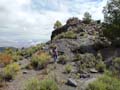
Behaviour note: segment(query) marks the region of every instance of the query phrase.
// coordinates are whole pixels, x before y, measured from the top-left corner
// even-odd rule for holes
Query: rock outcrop
[[[91,53],[96,54],[99,50],[110,46],[110,42],[104,37],[99,36],[102,35],[102,31],[101,24],[96,21],[89,23],[91,24],[86,24],[77,18],[70,18],[63,27],[57,29],[52,32],[51,40],[52,44],[56,44],[58,48],[58,51],[63,53],[67,55],[70,59],[72,59],[76,53],[80,53],[82,54],[87,53]],[[76,34],[77,38],[75,39],[66,38],[56,39],[54,41],[54,38],[58,36],[62,33],[69,32],[67,31],[72,31]]]

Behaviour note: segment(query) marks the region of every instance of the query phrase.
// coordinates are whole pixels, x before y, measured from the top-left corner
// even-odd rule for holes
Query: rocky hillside
[[[105,48],[106,48],[110,47],[110,43],[102,34],[102,30],[101,23],[98,21],[94,21],[88,24],[86,24],[82,21],[77,18],[72,18],[68,20],[65,25],[60,28],[57,29],[52,32],[51,41],[53,42],[50,44],[56,44],[60,53],[64,53],[65,54],[71,58],[73,58],[76,53],[84,54],[85,53],[91,53],[95,55],[101,50]]]
[[[85,23],[84,21],[80,20],[77,18],[70,18],[66,23],[65,25],[57,29],[52,32],[51,40],[48,42],[44,44],[38,44],[38,45],[27,48],[18,49],[14,50],[10,48],[6,49],[2,52],[0,54],[0,90],[104,90],[100,88],[103,87],[111,88],[110,85],[114,88],[110,90],[119,90],[120,82],[118,78],[116,78],[118,79],[111,77],[111,73],[107,72],[106,71],[106,70],[110,70],[115,76],[116,74],[119,78],[120,70],[120,48],[118,47],[113,47],[110,41],[106,39],[102,33],[102,26],[100,22],[101,21],[93,21],[89,23]],[[57,64],[56,62],[55,64],[52,56],[51,50],[54,46],[55,45],[56,45],[59,53]],[[103,72],[107,73],[109,74],[103,74],[105,73]],[[115,87],[118,89],[114,89]],[[107,84],[106,82],[107,79]],[[92,89],[90,88],[93,87]]]

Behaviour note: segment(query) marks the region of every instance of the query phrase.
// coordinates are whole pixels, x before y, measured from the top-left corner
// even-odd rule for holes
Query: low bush
[[[34,78],[31,79],[26,82],[24,90],[41,90],[40,87],[40,81],[38,79]]]
[[[50,79],[43,79],[45,80],[41,81],[40,86],[41,84],[40,90],[58,90],[58,86],[54,80]]]
[[[45,79],[41,81],[37,80],[39,79],[33,78],[30,80],[29,80],[25,86],[25,89],[23,90],[58,90],[58,86],[54,80],[50,79]]]
[[[73,67],[71,67],[73,66],[69,64],[65,66],[65,71],[66,73],[70,73],[71,72]]]
[[[54,36],[54,40],[59,39],[65,38],[70,39],[76,39],[77,38],[77,34],[73,31],[67,31],[69,32],[62,33],[58,35],[55,37]]]
[[[40,53],[40,55],[36,54],[38,55],[33,55],[32,58],[31,63],[34,68],[41,69],[46,67],[50,59],[50,55],[47,53]]]
[[[3,70],[3,78],[6,80],[10,80],[14,78],[14,77],[20,69],[20,66],[18,64],[14,63],[12,64],[10,64],[6,66]]]
[[[111,67],[113,72],[117,74],[120,74],[120,57],[116,57],[116,58],[112,60],[112,63]]]
[[[12,57],[13,61],[16,62],[20,60],[22,60],[22,56],[15,54],[13,54]]]
[[[86,90],[120,90],[120,80],[117,78],[106,75],[104,75],[104,76],[95,81],[94,82],[89,84]]]
[[[74,61],[80,61],[82,59],[80,54],[77,54],[74,59]]]
[[[44,49],[42,48],[46,45],[44,44],[37,44],[36,46],[32,46],[28,48],[24,48],[20,50],[19,54],[24,57],[27,58],[31,57],[33,54],[42,49]]]
[[[106,66],[103,61],[100,61],[100,63],[99,61],[97,65],[96,63],[96,69],[100,72],[104,72],[106,68]]]
[[[94,68],[96,64],[97,61],[94,55],[89,53],[84,53],[86,54],[81,54],[77,56],[79,58],[76,58],[80,61],[77,62],[78,72],[81,72],[89,69],[90,68]]]
[[[77,35],[72,31],[68,31],[67,33],[66,31],[64,38],[75,39],[77,38]]]
[[[61,55],[60,54],[58,63],[65,64],[67,63],[68,59],[69,58],[65,55]]]

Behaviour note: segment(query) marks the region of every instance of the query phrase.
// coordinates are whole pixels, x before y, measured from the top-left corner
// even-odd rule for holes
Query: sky
[[[71,17],[77,17],[81,19],[82,19],[84,13],[87,11],[91,14],[92,14],[92,18],[97,20],[99,19],[103,20],[103,16],[102,12],[103,8],[106,4],[107,0],[0,0],[0,46],[7,46],[24,47],[37,44],[38,43],[45,42],[49,40],[50,40],[51,33],[53,30],[53,26],[56,20],[58,20],[62,22],[62,24],[65,24],[66,20]]]

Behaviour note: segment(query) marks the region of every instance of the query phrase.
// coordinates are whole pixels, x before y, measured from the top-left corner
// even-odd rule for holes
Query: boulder
[[[77,83],[74,79],[70,78],[69,78],[67,82],[67,85],[69,85],[73,87],[77,87]]]
[[[27,71],[23,71],[23,74],[27,74],[29,72]]]
[[[90,78],[90,74],[80,74],[80,78]]]
[[[93,73],[98,73],[98,71],[97,70],[93,68],[94,69],[90,69],[90,72]]]

